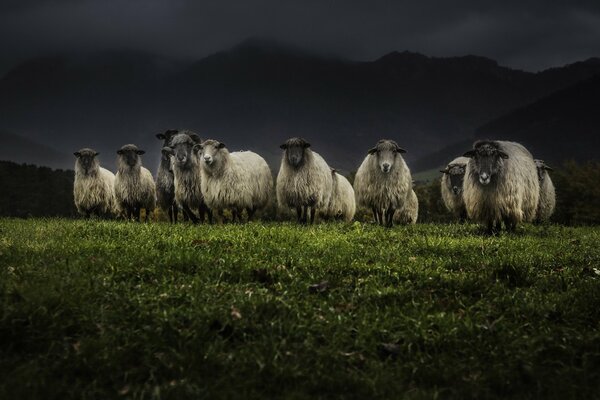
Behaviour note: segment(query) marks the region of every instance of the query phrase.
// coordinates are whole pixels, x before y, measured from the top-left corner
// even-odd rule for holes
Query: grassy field
[[[600,228],[523,227],[514,235],[482,237],[473,225],[421,225],[386,229],[368,224],[332,224],[303,227],[281,223],[215,226],[199,226],[88,221],[0,219],[0,399],[172,398],[410,398],[599,398],[600,382]]]

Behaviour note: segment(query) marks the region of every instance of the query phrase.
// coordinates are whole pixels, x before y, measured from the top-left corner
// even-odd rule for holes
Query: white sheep
[[[412,185],[412,179],[410,171],[401,154],[407,152],[392,140],[379,140],[375,147],[370,150],[357,171],[354,182],[354,188],[358,204],[372,210],[375,221],[381,225],[392,226],[395,211],[403,208],[411,193]]]
[[[139,149],[133,144],[123,145],[117,152],[118,155],[117,160],[118,170],[115,179],[115,195],[117,200],[117,204],[128,219],[134,218],[139,222],[141,209],[144,208],[146,213],[145,220],[148,221],[149,214],[154,211],[156,203],[156,192],[154,180],[150,171],[142,166],[141,157],[145,152]]]
[[[115,175],[106,169],[101,167],[97,157],[100,153],[88,148],[84,148],[74,153],[76,160],[75,166],[74,189],[73,193],[75,205],[79,213],[89,218],[93,214],[100,216],[109,216],[117,213],[114,187],[115,179]]]
[[[227,209],[232,211],[233,221],[237,220],[241,221],[241,213],[246,209],[249,222],[256,211],[264,209],[268,203],[273,191],[273,179],[269,166],[263,158],[254,152],[249,151],[229,152],[224,143],[210,139],[194,146],[199,156],[201,169],[201,190],[206,204],[211,210],[216,211],[222,216],[222,210]]]
[[[288,208],[296,209],[298,223],[314,222],[317,210],[325,211],[329,204],[333,185],[331,170],[323,158],[317,153],[312,151],[308,142],[300,138],[291,138],[280,146],[284,151],[279,172],[278,172],[276,188],[278,205],[282,209]]]
[[[463,197],[468,217],[486,226],[488,233],[494,233],[499,231],[503,221],[507,230],[513,231],[520,222],[531,222],[535,218],[539,200],[539,183],[535,163],[531,154],[526,148],[516,142],[483,140],[475,142],[473,149],[463,154],[470,159],[465,174],[463,186]]]
[[[400,224],[415,224],[418,218],[419,207],[418,198],[414,190],[411,190],[402,208],[396,211],[394,215],[394,222]]]
[[[537,211],[536,222],[541,222],[549,220],[555,209],[556,203],[556,199],[555,188],[549,175],[548,171],[554,171],[548,166],[547,166],[543,160],[536,159],[534,161],[536,165],[540,187],[540,194],[538,207]]]
[[[462,223],[466,218],[467,216],[463,198],[463,184],[464,176],[469,159],[466,157],[457,157],[448,164],[445,169],[440,171],[443,175],[440,183],[442,199],[447,209],[457,217]]]
[[[157,201],[160,208],[167,213],[169,220],[173,223],[177,222],[178,208],[175,198],[175,194],[173,166],[173,162],[172,158],[168,152],[163,150],[161,153],[161,158],[156,177],[156,185]],[[178,133],[178,130],[171,129],[156,135],[158,139],[163,141],[163,147],[168,146],[172,137]]]
[[[164,151],[173,158],[174,187],[175,191],[175,199],[177,203],[183,210],[184,216],[190,219],[194,223],[203,222],[207,214],[209,223],[212,223],[212,212],[207,206],[204,201],[201,189],[201,178],[200,161],[193,147],[202,141],[195,133],[188,131],[179,131],[181,132],[172,137],[169,146],[163,148]],[[199,212],[199,216],[195,215],[195,210]]]
[[[332,192],[330,201],[327,209],[326,216],[335,219],[341,219],[349,223],[354,217],[356,209],[355,195],[353,187],[348,180],[334,169],[332,169]]]

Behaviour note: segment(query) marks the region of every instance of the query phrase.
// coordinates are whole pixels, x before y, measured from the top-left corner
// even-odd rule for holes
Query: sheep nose
[[[212,157],[207,155],[206,154],[203,158],[206,163],[208,163],[212,162]]]
[[[182,163],[186,161],[186,159],[187,159],[185,155],[178,155],[177,158],[178,161]]]
[[[453,186],[453,191],[456,195],[457,194],[459,193],[459,188],[457,186]]]
[[[383,167],[384,172],[386,172],[390,170],[390,164],[388,163],[383,163],[382,167]]]

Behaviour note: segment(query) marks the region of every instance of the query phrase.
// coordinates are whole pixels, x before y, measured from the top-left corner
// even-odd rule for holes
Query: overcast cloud
[[[194,1],[190,0],[6,0],[0,3],[0,72],[23,59],[48,53],[78,51],[84,49],[129,48],[185,58],[198,58],[234,45],[250,37],[271,38],[319,51],[359,60],[370,60],[394,50],[411,50],[434,56],[477,54],[498,60],[502,65],[534,71],[600,55],[600,1],[568,1],[548,3],[544,1],[484,1],[480,0],[436,1],[401,1],[251,0]]]

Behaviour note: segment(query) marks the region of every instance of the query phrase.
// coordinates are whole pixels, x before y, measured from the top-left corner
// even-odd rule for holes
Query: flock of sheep
[[[155,136],[163,143],[161,159],[155,180],[150,172],[141,165],[144,151],[130,143],[117,151],[117,175],[99,166],[97,151],[87,148],[76,151],[74,193],[75,205],[81,215],[119,216],[140,221],[141,209],[145,209],[146,221],[157,205],[166,212],[171,222],[176,222],[181,210],[184,220],[213,223],[213,212],[223,221],[223,210],[230,210],[232,222],[242,221],[244,210],[248,221],[258,212],[267,208],[275,196],[279,211],[295,210],[298,223],[313,223],[317,214],[324,219],[353,220],[357,204],[372,211],[374,219],[378,224],[390,227],[393,223],[414,224],[418,216],[418,200],[413,187],[411,173],[402,156],[406,152],[391,140],[380,140],[368,153],[357,171],[353,185],[333,168],[301,138],[291,138],[281,145],[283,155],[274,190],[273,178],[269,166],[262,157],[251,151],[229,152],[225,144],[216,140],[203,140],[195,133],[185,130],[168,130]],[[465,155],[454,160],[443,171],[441,185],[442,197],[448,209],[462,220],[467,218],[484,224],[490,233],[500,230],[502,222],[508,230],[513,230],[519,222],[547,219],[553,212],[555,204],[554,188],[548,173],[549,168],[540,160],[535,160],[521,144],[499,141],[478,141]]]

